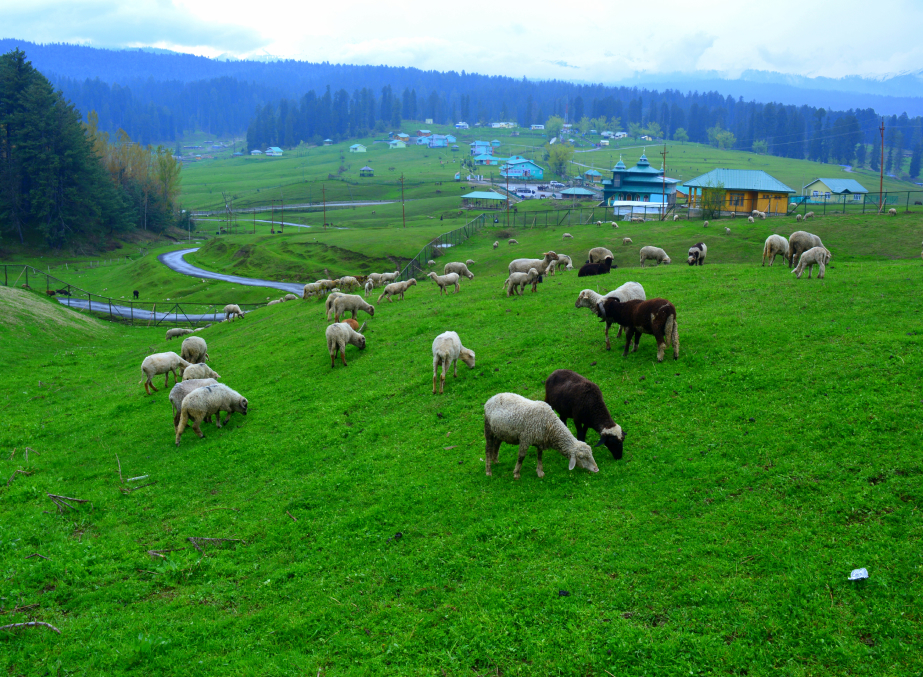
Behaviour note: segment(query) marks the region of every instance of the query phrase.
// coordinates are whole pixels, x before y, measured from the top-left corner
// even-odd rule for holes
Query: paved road
[[[175,272],[194,277],[218,280],[248,286],[272,288],[296,294],[300,297],[303,292],[304,283],[285,283],[218,273],[199,268],[185,261],[184,256],[195,251],[199,248],[190,248],[162,254],[157,257],[159,261]]]

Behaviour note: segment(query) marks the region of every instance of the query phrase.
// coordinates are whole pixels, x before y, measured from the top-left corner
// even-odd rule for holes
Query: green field
[[[222,430],[206,424],[204,441],[188,431],[176,449],[166,390],[145,396],[138,366],[148,353],[181,348],[159,329],[111,325],[68,311],[39,294],[0,287],[5,378],[0,383],[0,468],[0,518],[1,624],[41,621],[57,626],[0,633],[0,662],[12,674],[38,674],[605,675],[908,675],[920,672],[920,636],[921,434],[918,385],[921,366],[919,216],[896,218],[827,217],[809,225],[835,254],[825,280],[795,280],[784,266],[758,266],[764,236],[797,229],[792,219],[731,223],[732,235],[691,223],[569,228],[575,240],[561,241],[564,228],[517,229],[518,247],[490,247],[499,234],[491,228],[451,252],[450,259],[477,261],[460,294],[441,297],[429,281],[409,290],[405,302],[377,304],[365,351],[347,348],[348,367],[329,368],[322,302],[285,303],[204,330],[213,368],[251,403]],[[599,383],[613,416],[627,434],[623,461],[594,448],[601,472],[568,471],[565,457],[545,454],[545,479],[536,478],[534,449],[518,482],[512,478],[516,449],[504,444],[493,478],[483,475],[483,402],[503,390],[541,400],[544,379],[556,368],[572,368]],[[603,327],[573,301],[585,286],[604,292],[630,279],[677,305],[681,359],[657,364],[651,336],[628,358],[603,350]],[[241,256],[250,271],[307,264],[299,249],[311,240],[380,257],[417,249],[431,233],[423,225],[406,234],[383,229],[224,237],[214,268],[236,272],[232,250],[258,243],[265,260]],[[545,278],[537,294],[507,299],[501,290],[507,260],[554,249],[579,259],[598,243],[615,249],[620,267],[607,276],[578,279],[575,272]],[[80,272],[82,285],[124,289],[146,284],[158,292],[203,298],[227,287],[201,288],[157,267],[154,252],[131,264]],[[442,396],[431,395],[431,339],[452,328],[477,355],[476,369],[461,368]],[[675,265],[640,270],[635,252],[646,243],[666,247]],[[710,245],[707,265],[692,269],[682,262],[686,247],[702,239]],[[48,493],[88,500],[58,515]],[[194,548],[188,537],[239,539]],[[870,580],[851,584],[849,571],[868,567]]]

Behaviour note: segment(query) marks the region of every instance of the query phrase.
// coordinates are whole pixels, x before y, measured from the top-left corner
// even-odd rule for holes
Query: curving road
[[[303,293],[304,283],[285,283],[218,273],[199,268],[185,261],[185,255],[195,252],[199,248],[189,248],[159,255],[158,260],[175,272],[194,277],[218,280],[248,286],[272,288],[299,295]]]

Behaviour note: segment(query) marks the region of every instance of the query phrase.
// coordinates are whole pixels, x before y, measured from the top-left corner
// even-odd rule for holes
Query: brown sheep
[[[636,352],[642,334],[650,334],[655,337],[658,347],[658,362],[663,362],[665,349],[672,344],[674,359],[678,359],[679,353],[678,327],[675,306],[666,299],[658,298],[645,301],[631,300],[623,303],[615,298],[607,297],[598,303],[599,315],[606,324],[607,349],[611,348],[608,342],[608,330],[612,323],[616,323],[626,330],[626,343],[623,356],[627,356],[632,339],[636,339],[632,352]]]

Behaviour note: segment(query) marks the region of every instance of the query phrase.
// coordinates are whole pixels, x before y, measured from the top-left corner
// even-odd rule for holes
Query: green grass
[[[348,348],[349,367],[329,368],[321,302],[284,303],[205,330],[212,366],[251,402],[250,414],[174,446],[167,391],[148,397],[139,385],[141,361],[148,353],[179,348],[158,330],[80,320],[40,295],[1,289],[4,378],[0,383],[0,470],[30,472],[0,486],[0,569],[3,624],[41,619],[62,629],[60,636],[40,628],[0,634],[0,661],[11,674],[378,674],[665,675],[687,674],[900,675],[919,673],[919,612],[921,434],[918,385],[922,353],[918,259],[889,261],[853,248],[863,237],[839,235],[833,219],[810,225],[835,252],[826,280],[796,280],[785,268],[756,266],[763,232],[717,235],[705,267],[622,268],[605,277],[577,279],[575,272],[546,279],[536,294],[507,300],[500,290],[511,248],[491,250],[492,232],[474,239],[452,254],[478,261],[460,294],[442,298],[429,282],[410,290],[404,302],[378,304],[365,351]],[[564,457],[549,451],[543,481],[536,478],[534,450],[518,483],[511,478],[516,449],[504,444],[493,478],[484,477],[482,405],[503,390],[541,399],[544,379],[556,368],[572,368],[599,383],[613,416],[627,432],[624,460],[617,462],[597,448],[598,475],[568,470]],[[628,358],[603,350],[602,326],[572,304],[581,288],[609,289],[629,279],[676,303],[682,349],[679,361],[657,364],[650,336]],[[448,380],[445,396],[431,396],[431,340],[451,328],[477,353],[477,367]],[[560,248],[560,229],[517,233],[519,256]],[[87,499],[76,511],[57,516],[47,492]],[[124,494],[115,457],[125,479],[147,474],[154,485]],[[197,552],[186,537],[242,538]],[[603,233],[588,226],[568,248],[577,252]],[[869,581],[848,583],[849,570],[867,566]],[[702,230],[689,227],[675,241],[688,247]],[[920,228],[908,218],[886,221],[889,227]],[[155,560],[145,552],[186,547]]]

